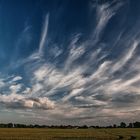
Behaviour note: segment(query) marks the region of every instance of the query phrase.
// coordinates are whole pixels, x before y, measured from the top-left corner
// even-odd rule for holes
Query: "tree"
[[[140,122],[137,122],[133,123],[134,127],[135,128],[140,128]]]
[[[133,128],[133,123],[129,123],[128,128]]]
[[[121,122],[120,125],[121,128],[125,128],[126,126],[127,125],[123,122]]]
[[[116,128],[118,126],[115,124],[114,123],[113,128]]]
[[[8,123],[7,126],[9,128],[13,128],[13,123]]]

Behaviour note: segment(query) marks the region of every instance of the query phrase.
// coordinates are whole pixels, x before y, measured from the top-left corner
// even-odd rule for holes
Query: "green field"
[[[0,128],[0,140],[115,140],[120,139],[125,140],[129,140],[133,139],[140,140],[140,129],[134,128],[128,128],[123,129],[119,128],[113,129],[41,129],[31,128],[33,129],[25,128],[26,129],[20,128]]]

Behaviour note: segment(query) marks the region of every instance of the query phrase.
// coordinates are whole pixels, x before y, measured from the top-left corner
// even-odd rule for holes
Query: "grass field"
[[[14,128],[10,129],[6,128],[0,128],[0,140],[115,140],[119,139],[126,140],[134,140],[132,139],[140,140],[140,129],[133,128],[123,129],[119,128],[113,129],[37,129],[35,128],[31,129],[25,128],[27,129],[19,128]]]

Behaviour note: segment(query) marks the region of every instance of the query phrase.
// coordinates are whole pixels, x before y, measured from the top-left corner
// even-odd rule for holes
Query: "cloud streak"
[[[39,46],[39,54],[42,55],[42,53],[43,53],[46,40],[48,31],[49,19],[49,14],[47,14],[45,18],[45,20],[42,31],[41,38]]]

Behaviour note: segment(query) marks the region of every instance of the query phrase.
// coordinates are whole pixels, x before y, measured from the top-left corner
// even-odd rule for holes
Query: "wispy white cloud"
[[[134,53],[139,43],[138,41],[134,41],[134,43],[133,43],[131,48],[130,46],[130,48],[127,52],[126,51],[124,55],[123,53],[123,56],[119,59],[121,60],[117,60],[117,61],[112,68],[112,72],[119,70],[134,56]]]
[[[120,55],[119,59],[113,60],[107,60],[103,59],[103,61],[98,65],[100,66],[96,66],[94,71],[88,76],[84,76],[84,74],[89,67],[90,69],[91,55],[90,55],[85,63],[76,67],[71,67],[74,63],[65,63],[65,67],[60,69],[53,65],[48,63],[44,63],[36,69],[35,68],[34,74],[32,79],[32,83],[31,96],[36,96],[51,97],[60,96],[59,99],[55,99],[57,106],[56,108],[61,112],[67,111],[61,106],[67,105],[71,108],[75,107],[75,110],[71,110],[71,114],[66,114],[69,116],[63,116],[64,118],[75,117],[72,112],[80,108],[80,115],[85,114],[89,111],[98,109],[95,115],[108,116],[110,112],[104,112],[105,108],[110,108],[111,112],[114,116],[125,115],[122,113],[120,113],[121,109],[116,113],[112,111],[118,107],[119,101],[117,98],[118,93],[121,93],[120,96],[124,94],[133,94],[135,97],[135,93],[139,94],[139,87],[134,83],[140,82],[140,79],[138,75],[132,76],[126,80],[124,76],[115,76],[113,72],[114,70],[114,66],[118,65],[120,67],[115,69],[114,71],[121,70],[124,65],[131,59],[135,56],[135,51],[138,46],[138,41],[134,41],[132,45],[126,49],[124,53],[126,55]],[[67,58],[66,62],[71,61],[69,62],[76,61],[79,57],[79,53],[74,52],[76,56],[73,60],[73,55],[71,55]],[[95,57],[102,52],[100,48],[99,50],[95,51],[92,56],[97,59],[100,59],[100,57]],[[133,105],[138,105],[138,100],[134,98]],[[67,71],[66,72],[65,68],[68,65],[72,68]],[[51,112],[50,115],[54,117],[53,114],[57,114],[59,112]],[[122,110],[125,110],[126,107],[122,105]],[[129,105],[129,96],[127,99]],[[133,65],[132,61],[129,66]],[[83,50],[81,54],[84,54]],[[126,109],[131,108],[130,106]],[[77,111],[77,115],[79,114]],[[117,64],[122,63],[119,65]],[[122,98],[124,97],[119,97]]]
[[[0,79],[0,88],[4,86],[5,84],[3,80],[4,79]]]
[[[20,84],[14,84],[9,87],[12,93],[16,93],[20,91],[22,87],[22,85]]]
[[[100,38],[100,37],[102,34],[104,30],[107,25],[107,24],[110,20],[116,13],[123,4],[123,2],[119,2],[113,6],[112,7],[113,2],[109,3],[106,3],[101,5],[97,5],[96,8],[96,20],[97,24],[94,32],[93,33],[93,37],[95,37],[98,41]]]
[[[23,79],[22,78],[21,76],[17,76],[13,78],[11,82],[15,82]]]
[[[39,46],[39,54],[42,55],[44,46],[45,44],[48,31],[49,19],[49,14],[47,14],[45,18],[44,26],[43,27],[42,31],[41,38]]]

